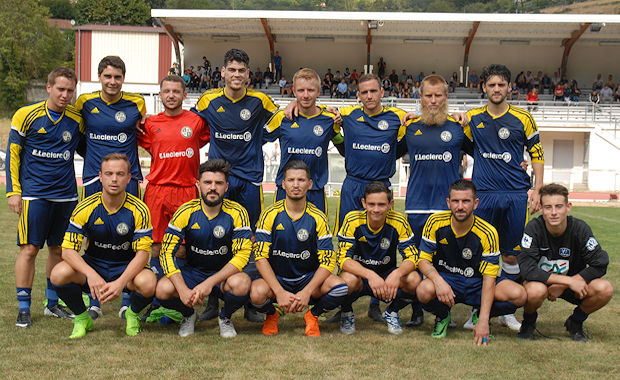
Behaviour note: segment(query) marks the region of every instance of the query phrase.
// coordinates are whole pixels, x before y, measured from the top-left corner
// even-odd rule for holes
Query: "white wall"
[[[618,171],[620,159],[620,147],[596,132],[590,133],[589,160],[589,172],[588,181],[589,189],[593,191],[620,191],[620,172]]]

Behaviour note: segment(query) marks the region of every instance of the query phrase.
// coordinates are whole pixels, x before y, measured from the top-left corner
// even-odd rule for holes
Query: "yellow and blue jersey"
[[[78,200],[73,159],[74,153],[84,132],[83,120],[79,112],[70,104],[55,122],[47,107],[47,100],[19,108],[12,118],[6,157],[6,193],[7,197],[18,194],[25,200],[41,198],[52,200]]]
[[[370,115],[365,112],[363,107],[358,106],[342,107],[340,111],[342,118],[342,128],[344,137],[345,155],[345,168],[348,175],[365,180],[387,180],[395,174],[396,144],[405,136],[406,126],[401,126],[401,120],[406,112],[398,108],[384,107],[378,113]],[[339,132],[338,128],[334,128]]]
[[[410,168],[405,205],[406,213],[432,213],[447,209],[446,200],[449,194],[449,185],[459,179],[460,153],[465,137],[463,128],[449,115],[444,125],[435,125],[429,126],[423,123],[420,118],[414,120],[407,128],[405,138],[410,158]]]
[[[150,213],[146,205],[138,198],[126,192],[125,200],[118,210],[110,212],[102,201],[102,193],[98,192],[78,203],[71,217],[62,245],[62,249],[70,249],[80,252],[84,238],[88,237],[88,245],[85,254],[91,257],[108,262],[121,263],[127,263],[133,259],[137,251],[145,251],[149,253],[152,243],[152,229]]]
[[[276,179],[276,185],[281,186],[284,174],[281,169],[291,160],[300,160],[308,164],[313,182],[313,190],[323,189],[327,183],[329,174],[328,165],[328,153],[329,143],[336,134],[334,130],[334,115],[323,109],[319,113],[309,118],[301,113],[293,120],[286,119],[283,111],[278,111],[265,127],[267,132],[265,136],[266,141],[274,141],[279,138],[281,154],[280,165]]]
[[[419,249],[419,260],[424,259],[430,261],[438,272],[458,274],[466,278],[481,278],[485,276],[497,277],[500,255],[498,234],[495,228],[478,216],[474,216],[474,221],[469,231],[462,235],[455,235],[451,225],[452,211],[443,211],[431,215],[424,226],[423,234]]]
[[[535,122],[530,113],[520,108],[509,105],[508,109],[502,115],[494,116],[488,112],[487,106],[476,108],[467,112],[469,123],[465,128],[465,134],[474,144],[474,169],[472,179],[479,190],[495,191],[518,190],[525,190],[530,188],[530,179],[526,172],[520,165],[523,160],[524,146],[529,153],[532,163],[544,163],[543,149],[540,142],[539,133]]]
[[[248,262],[252,246],[251,239],[252,233],[247,212],[240,204],[224,198],[219,214],[211,218],[207,216],[202,207],[200,199],[193,199],[180,207],[172,217],[162,241],[160,260],[164,273],[169,276],[180,271],[175,262],[174,257],[179,247],[185,241],[187,265],[199,269],[204,272],[216,272],[222,269],[228,262],[241,271]]]
[[[332,241],[332,236],[329,230],[327,218],[317,207],[307,201],[305,212],[298,218],[294,220],[290,217],[286,208],[285,200],[280,200],[263,211],[257,224],[255,243],[253,249],[256,260],[268,259],[270,265],[276,275],[282,277],[291,279],[300,277],[309,273],[316,271],[320,266],[332,272],[335,268],[336,263]]]
[[[408,260],[416,264],[417,250],[414,243],[412,230],[404,216],[392,210],[388,211],[385,223],[381,229],[377,231],[372,230],[368,223],[366,210],[350,211],[346,216],[338,235],[338,264],[341,269],[346,260],[351,259],[358,262],[366,268],[370,269],[379,274],[383,274],[397,267],[397,250],[401,255],[403,260]]]
[[[243,97],[237,100],[230,99],[225,93],[223,88],[208,90],[201,96],[196,105],[192,110],[206,120],[210,128],[211,136],[209,151],[209,158],[225,159],[231,163],[233,175],[259,185],[263,180],[264,163],[262,157],[263,132],[264,126],[278,108],[270,97],[261,92],[248,89]]]
[[[86,126],[86,154],[84,162],[83,178],[86,183],[99,175],[101,161],[105,155],[112,153],[122,153],[127,156],[131,164],[131,178],[140,181],[143,177],[140,169],[137,146],[136,124],[146,112],[144,98],[138,94],[122,92],[119,100],[113,103],[107,103],[101,96],[101,91],[91,93],[80,95],[76,102],[76,108],[82,113]]]

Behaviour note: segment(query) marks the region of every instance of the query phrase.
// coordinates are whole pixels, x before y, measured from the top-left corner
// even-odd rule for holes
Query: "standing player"
[[[94,298],[104,303],[114,300],[126,289],[131,292],[130,299],[130,306],[126,311],[126,335],[135,336],[140,332],[140,321],[138,313],[150,303],[156,287],[156,276],[148,267],[152,230],[149,211],[146,205],[136,197],[126,192],[126,188],[131,179],[129,159],[122,153],[112,153],[104,157],[101,163],[100,180],[102,191],[94,194],[80,202],[74,211],[64,238],[62,256],[64,261],[56,266],[52,272],[51,279],[62,299],[75,314],[74,327],[70,338],[80,338],[93,328],[93,321],[88,313],[82,298],[82,291],[90,292]],[[87,235],[89,243],[83,256],[79,255],[83,240]]]
[[[529,112],[507,103],[508,86],[511,74],[508,68],[503,65],[494,64],[485,68],[481,75],[482,87],[488,98],[488,105],[467,112],[469,123],[465,130],[465,134],[474,144],[474,168],[472,180],[480,191],[480,203],[476,214],[493,225],[499,232],[499,241],[502,258],[502,275],[514,280],[518,279],[519,271],[517,256],[520,251],[520,243],[527,220],[528,208],[532,214],[539,209],[539,190],[543,182],[544,160],[543,151],[535,121]],[[528,191],[531,187],[530,178],[521,165],[524,148],[529,152],[535,179],[534,189],[528,202]],[[499,317],[499,322],[513,330],[519,331],[520,324],[512,314]]]
[[[489,317],[513,312],[525,303],[527,298],[524,288],[512,281],[504,278],[496,279],[499,268],[499,251],[498,236],[495,228],[474,214],[478,201],[475,185],[469,181],[459,179],[449,186],[449,196],[446,201],[451,210],[436,213],[431,216],[424,227],[418,262],[419,269],[425,277],[416,290],[418,298],[436,317],[432,338],[445,338],[450,320],[450,308],[457,303],[463,303],[479,308],[479,312],[474,317],[474,344],[486,346],[489,336]]]
[[[201,304],[204,297],[213,293],[224,300],[224,306],[219,316],[220,335],[228,339],[238,335],[231,320],[231,315],[248,301],[251,281],[249,276],[242,271],[248,261],[251,250],[251,231],[246,210],[237,203],[224,198],[228,185],[228,180],[231,168],[226,161],[219,159],[211,159],[200,165],[198,173],[200,193],[200,199],[194,199],[181,206],[173,216],[164,237],[163,252],[160,258],[165,277],[161,278],[157,287],[157,296],[165,307],[182,312],[183,318],[178,334],[183,337],[193,334],[196,315],[193,306]],[[177,268],[174,258],[174,254],[182,244],[184,239],[186,248],[186,265]]]
[[[265,137],[267,141],[274,141],[279,138],[280,142],[281,158],[276,180],[277,187],[276,194],[276,201],[284,199],[286,195],[282,188],[283,168],[290,160],[301,160],[307,164],[312,174],[313,187],[307,192],[307,200],[312,203],[322,212],[326,214],[326,202],[324,188],[328,180],[328,149],[330,140],[336,143],[342,142],[342,136],[337,134],[340,126],[334,123],[334,115],[316,105],[316,100],[320,93],[320,78],[314,70],[305,67],[296,72],[293,78],[293,90],[297,100],[298,110],[298,116],[290,120],[286,118],[283,111],[278,112],[266,125],[267,133]]]
[[[273,204],[263,212],[257,226],[254,250],[256,257],[256,265],[262,277],[252,282],[251,301],[259,310],[268,314],[262,329],[264,335],[275,335],[278,331],[278,313],[272,303],[276,300],[281,311],[290,313],[303,312],[310,303],[315,305],[303,315],[306,324],[305,331],[306,336],[320,336],[318,316],[327,310],[333,309],[340,305],[346,296],[348,288],[344,281],[332,274],[336,264],[332,242],[326,216],[311,203],[306,201],[306,193],[313,186],[310,171],[303,161],[291,160],[284,168],[283,187],[286,193],[286,198]]]
[[[341,330],[342,334],[351,334],[355,332],[355,324],[352,303],[362,295],[372,295],[386,302],[391,302],[383,314],[383,319],[387,322],[388,332],[394,334],[402,334],[402,329],[398,311],[414,300],[416,287],[420,282],[420,275],[415,271],[417,251],[413,241],[413,234],[404,216],[392,210],[394,203],[391,192],[385,183],[376,181],[366,186],[362,202],[364,211],[352,211],[348,213],[338,234],[339,244],[338,263],[343,272],[339,276],[347,283],[350,293],[342,307]],[[396,255],[397,249],[404,260],[398,268],[396,264]]]
[[[525,229],[521,243],[522,251],[518,257],[519,264],[527,293],[527,302],[524,308],[524,319],[518,337],[522,339],[533,339],[536,327],[537,311],[546,299],[552,301],[561,298],[577,306],[564,325],[569,332],[572,340],[586,342],[587,338],[583,331],[583,324],[589,315],[606,305],[613,295],[613,288],[610,282],[601,278],[606,272],[609,261],[608,253],[603,250],[595,238],[589,226],[583,221],[568,215],[572,206],[568,201],[568,191],[564,186],[557,184],[547,184],[540,189],[541,216],[529,222]]]
[[[49,95],[47,100],[20,108],[12,118],[7,151],[6,176],[6,192],[9,208],[20,216],[18,226],[17,243],[20,248],[15,265],[16,292],[19,308],[16,326],[29,328],[32,324],[30,311],[32,286],[35,272],[35,259],[41,247],[47,243],[49,252],[46,267],[47,283],[46,296],[48,301],[43,315],[70,319],[74,317],[58,304],[58,298],[50,280],[50,274],[54,266],[61,261],[61,242],[72,210],[75,206],[78,198],[73,161],[73,156],[84,130],[82,117],[70,104],[77,82],[76,74],[73,70],[66,68],[57,68],[48,75],[46,88]]]

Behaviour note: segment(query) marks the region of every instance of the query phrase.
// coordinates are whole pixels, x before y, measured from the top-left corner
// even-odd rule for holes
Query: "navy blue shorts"
[[[89,196],[98,192],[102,191],[102,185],[98,178],[95,178],[91,183],[83,185],[83,200]],[[140,188],[138,180],[132,178],[126,188],[126,192],[135,196],[142,200],[141,188]]]
[[[327,214],[326,202],[326,198],[325,194],[324,189],[319,189],[315,190],[309,190],[306,195],[307,201],[313,204],[320,210],[324,213]],[[275,200],[276,202],[280,200],[285,199],[286,195],[285,191],[281,186],[277,186],[275,196]]]
[[[33,199],[31,200],[22,200],[22,212],[19,218],[17,234],[17,245],[31,244],[42,248],[46,242],[48,246],[61,246],[72,212],[77,205],[77,201],[57,202],[41,199]]]
[[[452,289],[455,295],[455,304],[460,303],[472,306],[480,306],[481,300],[482,285],[483,279],[481,278],[467,278],[461,275],[443,272],[438,272],[441,276],[448,284]],[[504,280],[506,277],[498,277],[496,280],[496,284]]]
[[[314,276],[315,272],[310,272],[300,277],[291,279],[292,278],[287,278],[276,275],[276,278],[282,287],[287,291],[295,294],[304,289],[310,282]]]
[[[366,295],[368,295],[373,296],[373,292],[370,286],[369,285],[368,280],[364,278],[361,278],[362,283],[362,287],[360,291],[359,290],[359,295],[360,297]],[[386,273],[378,274],[385,280],[394,270],[398,269],[396,267],[384,272]]]
[[[228,180],[229,184],[228,190],[225,197],[239,203],[247,210],[250,222],[250,226],[253,232],[255,231],[257,223],[263,208],[263,199],[262,186],[259,184],[257,185],[247,180],[231,175]]]
[[[407,220],[411,227],[414,234],[413,241],[417,249],[419,248],[423,232],[424,225],[429,217],[433,213],[407,213]]]
[[[204,281],[208,278],[217,273],[216,271],[203,271],[197,268],[187,265],[180,268],[180,270],[184,281],[188,288],[192,289]],[[212,288],[212,294],[214,294],[220,298],[224,298],[220,288],[220,284],[218,284]]]
[[[373,181],[364,180],[347,175],[343,183],[340,194],[339,205],[338,212],[336,216],[336,224],[334,230],[334,234],[338,233],[339,229],[342,225],[344,219],[349,212],[356,210],[362,210],[363,208],[361,200],[364,196],[364,192],[367,185]],[[391,185],[389,181],[382,181],[388,186],[391,190]]]
[[[475,214],[491,224],[495,227],[499,236],[500,250],[501,254],[516,255],[520,254],[520,243],[523,236],[523,232],[528,220],[528,206],[527,208],[528,196],[526,191],[509,191],[505,192],[483,191],[479,191],[478,194],[480,200],[477,208]]]
[[[119,278],[126,269],[130,261],[124,262],[112,262],[107,260],[103,260],[84,254],[82,257],[86,263],[98,273],[106,282],[110,282],[115,280]],[[82,284],[82,289],[85,293],[89,293],[90,289],[87,280],[83,286]],[[123,292],[130,292],[126,287],[123,290]]]

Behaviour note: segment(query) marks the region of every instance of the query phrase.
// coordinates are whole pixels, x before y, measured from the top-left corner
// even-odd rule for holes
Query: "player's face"
[[[107,66],[99,75],[99,81],[101,82],[102,88],[103,93],[108,97],[113,98],[117,97],[120,93],[122,86],[124,82],[124,76],[121,69],[111,66]]]
[[[373,114],[379,111],[381,107],[381,99],[384,94],[384,89],[380,85],[378,81],[374,80],[368,80],[358,84],[360,85],[358,87],[359,92],[358,96],[364,107],[368,113]]]
[[[117,195],[124,192],[131,178],[130,169],[128,163],[123,160],[109,160],[102,163],[101,170],[99,176],[103,191],[109,195]]]
[[[216,206],[222,203],[226,192],[228,189],[228,183],[224,174],[220,172],[211,172],[207,171],[207,172],[202,173],[199,182],[199,187],[202,200],[207,206],[212,207]]]
[[[181,83],[173,81],[164,81],[161,86],[159,95],[166,110],[174,110],[179,109],[182,105],[184,99],[186,98],[187,94],[183,89],[183,87]]]
[[[487,95],[490,102],[494,104],[498,105],[504,102],[508,93],[508,82],[504,78],[500,76],[494,75],[489,78],[483,86],[484,91]]]
[[[477,207],[479,199],[475,198],[472,190],[451,190],[449,196],[447,203],[452,213],[453,218],[458,222],[464,222],[468,220],[473,216],[473,212]]]
[[[245,63],[240,62],[236,61],[231,61],[221,68],[221,74],[224,79],[226,87],[236,91],[244,88],[249,76],[249,71]]]
[[[447,112],[447,94],[443,85],[439,83],[440,84],[425,84],[423,90],[421,102],[421,116],[424,123],[428,125],[442,124],[446,120]]]
[[[302,108],[307,109],[315,106],[316,100],[319,95],[319,83],[314,79],[299,78],[295,80],[295,81],[293,90],[299,104]]]
[[[73,97],[75,90],[76,84],[73,80],[59,75],[55,80],[53,85],[47,84],[46,88],[49,95],[48,100],[48,106],[52,111],[59,112],[63,112]]]
[[[308,176],[307,172],[302,169],[290,169],[285,172],[284,178],[282,182],[282,186],[286,193],[286,198],[293,200],[298,200],[305,199],[307,192],[311,189],[312,185],[312,180]]]
[[[362,203],[363,207],[367,210],[367,217],[369,222],[374,225],[383,224],[386,219],[388,211],[393,207],[394,202],[393,198],[390,202],[388,199],[388,194],[384,192],[380,192],[376,193],[372,193],[368,194],[362,199]]]
[[[553,227],[559,227],[567,224],[567,216],[572,207],[571,202],[567,203],[565,199],[562,195],[546,195],[541,198],[541,211],[546,224]]]

